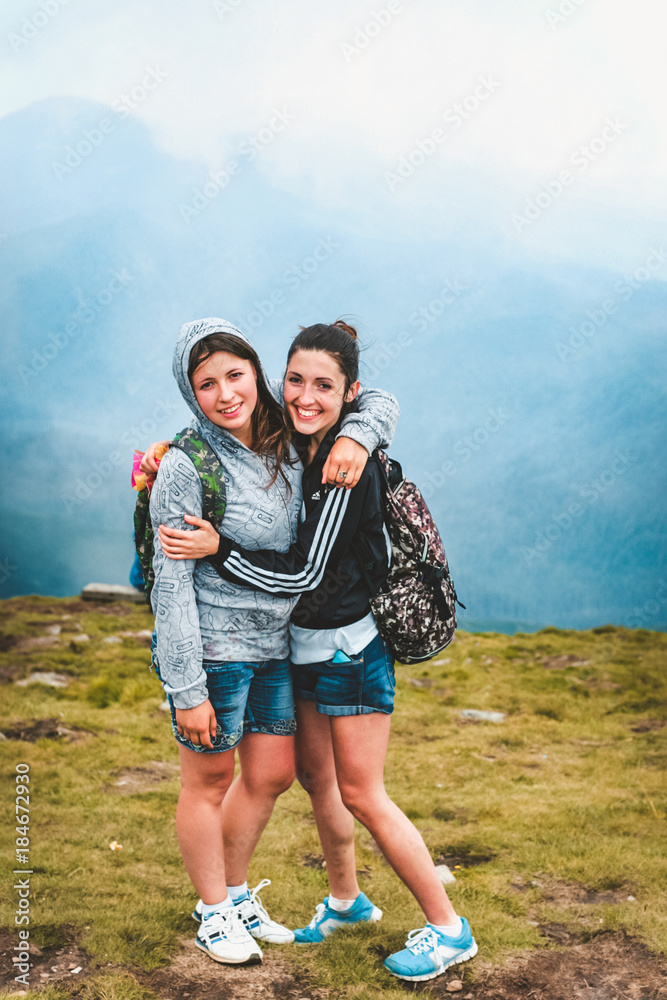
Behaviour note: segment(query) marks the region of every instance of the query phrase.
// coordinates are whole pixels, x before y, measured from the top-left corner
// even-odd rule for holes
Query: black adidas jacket
[[[285,553],[269,550],[249,550],[236,545],[222,535],[218,554],[207,557],[222,578],[279,596],[303,595],[292,613],[292,623],[310,629],[330,629],[352,624],[369,613],[369,582],[375,592],[385,580],[389,565],[389,543],[383,522],[381,473],[375,461],[369,460],[356,486],[350,490],[321,484],[323,467],[340,428],[336,425],[325,437],[313,461],[304,471],[302,479],[303,505],[297,540]],[[366,539],[363,554],[359,551],[358,533]],[[360,561],[363,557],[368,580],[363,575]]]

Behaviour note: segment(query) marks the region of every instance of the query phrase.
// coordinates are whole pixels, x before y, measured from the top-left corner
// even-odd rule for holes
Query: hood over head
[[[206,318],[186,323],[182,327],[174,350],[172,370],[182,395],[188,406],[195,416],[203,433],[220,432],[221,428],[213,424],[204,414],[197,401],[188,376],[188,370],[191,351],[195,344],[214,333],[223,333],[235,336],[254,349],[252,342],[235,326],[227,320],[218,318]],[[268,385],[268,381],[260,363],[258,375]]]

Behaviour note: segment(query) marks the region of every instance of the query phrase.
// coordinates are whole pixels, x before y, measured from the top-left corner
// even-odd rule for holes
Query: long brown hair
[[[249,344],[232,334],[218,332],[203,338],[194,345],[190,354],[188,368],[188,377],[191,383],[196,369],[214,353],[225,352],[251,363],[256,374],[258,397],[251,418],[252,450],[264,458],[267,467],[272,474],[269,486],[274,485],[279,474],[289,488],[289,482],[283,468],[284,464],[293,464],[290,454],[291,431],[283,409],[274,397],[266,381],[257,354]]]

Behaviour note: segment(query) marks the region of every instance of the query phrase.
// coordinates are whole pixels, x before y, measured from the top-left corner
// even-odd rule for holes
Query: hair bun
[[[332,325],[347,332],[355,341],[358,337],[356,329],[342,320],[338,318]]]

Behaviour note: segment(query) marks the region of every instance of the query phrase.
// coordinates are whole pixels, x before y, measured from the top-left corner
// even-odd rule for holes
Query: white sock
[[[339,899],[330,894],[328,904],[333,911],[340,912],[345,911],[352,907],[358,897],[354,899]]]
[[[441,925],[429,924],[439,932],[448,936],[456,938],[462,933],[462,922],[460,917],[457,917],[455,923],[448,925]]]
[[[227,887],[228,891],[231,896],[233,903],[236,903],[248,897],[249,893],[247,881],[240,885],[234,886],[228,885]]]
[[[211,916],[214,912],[233,907],[233,902],[231,896],[228,894],[223,901],[216,904],[206,904],[202,902],[202,918],[206,919]]]

